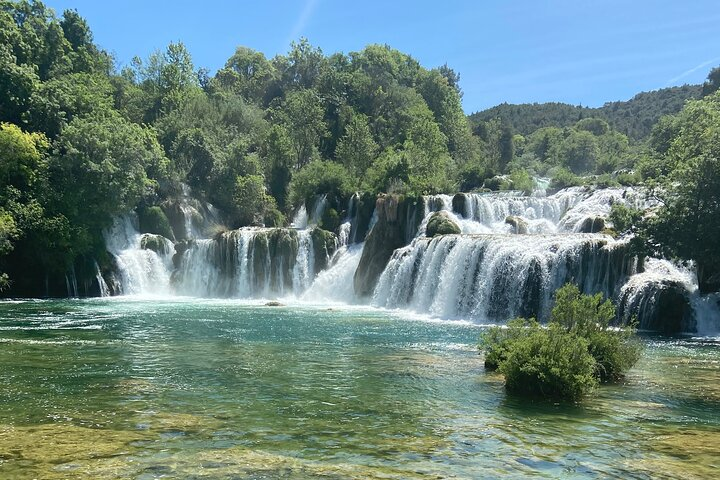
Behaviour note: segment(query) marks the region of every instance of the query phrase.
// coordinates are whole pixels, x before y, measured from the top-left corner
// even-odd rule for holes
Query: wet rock
[[[696,327],[690,300],[690,294],[685,285],[677,281],[667,279],[663,279],[645,285],[640,293],[627,291],[625,297],[620,299],[618,316],[629,321],[636,320],[640,329],[670,334],[694,331]]]
[[[586,217],[582,222],[578,229],[578,233],[599,233],[605,229],[605,219],[602,217]]]
[[[513,230],[513,233],[518,234],[528,234],[528,226],[526,221],[520,217],[514,216],[507,216],[505,219],[505,223],[511,226]]]
[[[151,234],[144,234],[141,238],[141,248],[147,250],[151,250],[155,252],[160,255],[165,255],[171,253],[172,242],[168,239],[161,235]]]
[[[467,196],[463,193],[457,193],[452,199],[452,208],[454,212],[461,216],[465,218],[469,218],[468,211],[468,201]]]
[[[330,259],[334,253],[337,247],[337,242],[336,237],[332,232],[319,228],[314,228],[311,232],[311,236],[313,243],[315,265],[314,266],[315,272],[319,272],[325,269],[328,265]]]
[[[360,296],[369,296],[373,291],[377,281],[388,262],[394,250],[408,244],[416,233],[419,224],[422,220],[422,199],[395,195],[379,195],[376,201],[375,207],[377,222],[368,235],[359,264],[354,276],[354,290]]]
[[[427,225],[426,236],[429,237],[433,237],[438,235],[457,234],[461,234],[461,229],[448,213],[445,211],[441,211],[433,214],[430,218]]]
[[[709,264],[705,262],[697,261],[697,267],[698,281],[700,293],[704,294],[716,292],[720,292],[720,266]]]
[[[280,302],[276,301],[270,301],[265,303],[265,306],[270,307],[279,307],[286,306]]]

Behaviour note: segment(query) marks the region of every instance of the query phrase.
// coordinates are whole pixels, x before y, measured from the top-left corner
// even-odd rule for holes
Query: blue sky
[[[115,55],[120,64],[127,64],[135,54],[143,58],[172,41],[184,41],[197,65],[216,71],[240,44],[263,52],[269,57],[288,51],[290,41],[303,35],[326,53],[356,51],[371,43],[386,43],[417,58],[428,69],[446,63],[460,73],[464,110],[469,113],[504,102],[513,103],[557,101],[598,107],[608,101],[629,99],[634,93],[687,83],[701,83],[711,68],[720,64],[720,3],[716,0],[597,0],[538,0],[350,1],[330,0],[246,1],[128,0],[117,2],[90,0],[45,0],[46,4],[59,12],[72,7],[88,20],[98,44]]]

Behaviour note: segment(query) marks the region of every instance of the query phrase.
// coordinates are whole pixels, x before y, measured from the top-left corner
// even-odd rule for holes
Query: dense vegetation
[[[170,234],[167,218],[157,206],[181,194],[186,187],[218,208],[227,229],[248,225],[286,225],[294,209],[321,193],[329,195],[326,229],[335,227],[352,192],[418,194],[484,189],[514,189],[530,192],[536,176],[551,176],[553,188],[584,183],[607,185],[650,182],[666,206],[643,230],[656,252],[697,261],[709,286],[720,263],[714,242],[702,242],[697,235],[715,235],[710,217],[715,214],[716,118],[718,71],[714,69],[705,86],[668,88],[595,109],[560,105],[517,107],[503,105],[469,119],[462,113],[459,75],[446,65],[428,70],[408,55],[384,45],[371,45],[360,51],[327,55],[303,39],[291,45],[288,53],[269,59],[259,52],[240,46],[215,75],[195,66],[183,43],[174,43],[119,70],[110,55],[95,45],[89,26],[76,11],[66,11],[59,17],[39,1],[0,1],[0,251],[0,286],[13,295],[45,294],[71,270],[81,276],[94,275],[95,261],[106,267],[110,261],[101,235],[116,216],[135,209],[146,232]],[[677,112],[684,100],[703,94],[676,117],[661,119],[647,142],[639,141],[661,114]],[[679,188],[678,178],[691,179],[687,189]],[[678,218],[690,208],[694,215]]]
[[[599,118],[605,120],[615,130],[627,136],[632,141],[641,141],[649,136],[653,127],[662,116],[675,114],[681,110],[687,100],[699,98],[704,90],[700,85],[685,85],[677,87],[671,87],[638,94],[628,101],[609,102],[598,108],[584,107],[555,102],[516,105],[504,103],[483,111],[472,114],[470,118],[474,125],[498,119],[502,124],[507,125],[514,134],[528,135],[538,129],[548,127],[568,128],[583,118]]]
[[[602,295],[581,295],[576,285],[567,284],[556,292],[555,304],[547,327],[542,327],[533,319],[517,319],[510,322],[507,327],[492,327],[481,338],[481,348],[485,353],[485,366],[490,369],[497,369],[504,375],[508,391],[535,396],[572,400],[577,400],[591,392],[599,383],[617,380],[639,360],[641,348],[632,328],[612,328],[609,323],[615,318],[615,308],[609,300],[602,302]]]
[[[446,66],[427,70],[411,57],[384,45],[371,45],[358,53],[326,55],[303,39],[291,45],[289,53],[268,60],[263,54],[241,46],[213,77],[195,67],[185,46],[178,42],[117,72],[110,56],[95,45],[89,27],[76,11],[67,11],[59,18],[39,1],[0,1],[0,147],[4,174],[0,180],[0,252],[3,272],[10,273],[16,293],[28,292],[48,278],[105,257],[102,235],[114,216],[136,208],[142,212],[181,192],[183,183],[220,209],[229,228],[252,224],[281,225],[293,208],[320,192],[330,193],[331,205],[337,210],[354,190],[428,193],[453,189],[462,167],[482,163],[479,146],[462,111],[458,75]]]

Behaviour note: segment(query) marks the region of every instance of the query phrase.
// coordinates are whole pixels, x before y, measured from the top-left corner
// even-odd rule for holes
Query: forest
[[[327,54],[303,38],[291,44],[287,54],[267,59],[264,54],[241,45],[216,74],[195,65],[184,43],[178,42],[120,69],[111,55],[95,44],[89,24],[73,9],[58,15],[38,1],[0,1],[0,272],[5,295],[37,294],[35,286],[69,270],[108,260],[102,233],[118,215],[135,210],[149,233],[167,232],[167,220],[157,206],[188,188],[220,210],[228,230],[248,225],[287,226],[294,210],[318,194],[328,194],[331,206],[321,226],[332,231],[347,200],[355,191],[409,195],[502,189],[532,191],[536,177],[551,178],[550,188],[578,185],[647,184],[665,206],[658,215],[644,219],[636,212],[615,212],[632,219],[626,227],[643,239],[638,246],[676,258],[699,261],[703,286],[715,290],[720,263],[718,248],[702,238],[716,238],[720,171],[717,159],[720,130],[720,97],[716,92],[720,75],[713,69],[705,86],[684,86],[641,94],[627,102],[610,103],[598,109],[562,105],[502,106],[467,117],[463,111],[460,75],[447,65],[427,69],[411,56],[384,45],[370,45],[357,52]]]

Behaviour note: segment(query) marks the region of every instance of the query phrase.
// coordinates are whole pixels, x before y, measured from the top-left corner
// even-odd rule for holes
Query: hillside
[[[671,87],[637,94],[631,100],[610,102],[598,108],[591,108],[555,102],[549,103],[519,104],[510,104],[504,103],[483,111],[474,113],[468,117],[475,126],[480,122],[498,118],[506,124],[516,133],[527,135],[540,128],[552,126],[561,128],[571,126],[582,118],[595,117],[604,119],[616,130],[635,140],[643,140],[650,134],[652,127],[661,116],[678,113],[688,99],[700,97],[702,85],[686,85],[678,87]]]

